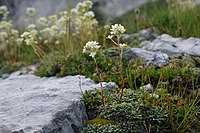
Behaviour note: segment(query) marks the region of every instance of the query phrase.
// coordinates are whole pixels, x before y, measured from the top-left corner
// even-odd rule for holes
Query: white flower
[[[47,36],[54,34],[51,28],[48,27],[44,29],[41,31]]]
[[[10,21],[1,21],[0,26],[0,30],[10,30],[12,27],[12,25]]]
[[[17,38],[16,41],[17,45],[18,45],[22,44],[23,40],[22,38]]]
[[[124,42],[123,44],[119,44],[120,48],[123,48],[127,46]]]
[[[107,35],[109,36],[106,38],[111,39],[113,38],[113,35]]]
[[[87,8],[91,9],[93,5],[93,3],[92,2],[88,0],[89,1],[85,1],[84,3]]]
[[[63,17],[61,17],[58,21],[59,25],[62,27],[66,27],[67,22],[67,18]]]
[[[90,21],[91,25],[95,27],[96,26],[98,26],[98,21],[96,19],[92,19],[94,20]]]
[[[99,43],[95,41],[90,41],[88,42],[87,42],[83,49],[83,53],[89,53],[89,56],[94,57],[96,54],[98,50],[101,46],[98,45]]]
[[[44,44],[48,44],[49,43],[47,39],[46,41],[45,39]]]
[[[29,25],[28,25],[27,29],[30,31],[36,29],[36,25],[35,24],[31,24]]]
[[[91,52],[89,56],[94,57],[96,54],[96,52]]]
[[[11,35],[15,37],[18,37],[19,33],[19,31],[14,29],[11,30]]]
[[[61,11],[60,13],[61,17],[67,17],[67,13],[68,15],[67,11]]]
[[[3,15],[3,19],[6,20],[9,13],[9,12],[6,6],[0,6],[0,14]]]
[[[56,42],[55,40],[55,44],[58,45],[61,43],[57,40]]]
[[[57,26],[55,25],[54,24],[51,28],[52,31],[57,32],[61,29]]]
[[[5,32],[0,32],[0,38],[1,40],[5,40],[8,36],[9,35]]]
[[[56,23],[58,18],[57,19],[57,15],[52,15],[48,17],[52,24],[53,22],[53,24]]]
[[[71,15],[73,16],[77,16],[78,14],[78,10],[74,8],[75,9],[71,9]]]
[[[137,8],[134,10],[135,14],[139,14],[140,13],[140,9],[138,8]]]
[[[122,34],[127,30],[120,24],[114,24],[116,25],[112,25],[111,32],[110,31],[111,35],[114,35],[118,37],[122,35],[120,34]]]
[[[33,17],[35,16],[35,8],[30,7],[26,9],[26,12],[28,16]]]
[[[24,32],[21,36],[22,38],[26,38],[30,37],[31,34],[28,32]]]
[[[25,45],[33,45],[37,43],[34,39],[33,35],[29,32],[24,32],[21,36],[22,40],[27,44]]]
[[[40,17],[42,18],[39,18],[37,22],[41,25],[43,26],[47,26],[48,24],[48,20],[44,17]]]
[[[95,15],[93,11],[89,11],[85,13],[84,14],[83,19],[93,19],[91,18],[95,17]]]
[[[83,3],[78,3],[76,7],[76,8],[78,11],[79,12],[83,12],[87,9],[85,9],[85,4]]]
[[[0,14],[4,14],[8,12],[8,10],[6,6],[0,6]]]
[[[30,31],[31,35],[34,37],[36,37],[38,35],[38,31],[33,29],[33,30]]]

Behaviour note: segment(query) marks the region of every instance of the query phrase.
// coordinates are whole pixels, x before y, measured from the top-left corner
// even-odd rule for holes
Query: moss
[[[87,125],[91,124],[98,125],[104,125],[109,124],[114,125],[118,123],[117,121],[104,119],[100,118],[96,118],[92,120],[89,120],[87,123]]]
[[[105,102],[105,107],[100,106],[100,113],[98,118],[88,121],[87,125],[83,131],[86,132],[86,131],[104,133],[112,131],[114,133],[119,130],[123,132],[131,133],[136,132],[142,132],[144,128],[143,126],[146,126],[147,132],[150,128],[152,132],[160,133],[175,132],[179,131],[181,132],[185,132],[189,131],[189,128],[194,131],[198,131],[199,129],[198,125],[199,121],[198,119],[200,108],[198,104],[198,100],[195,98],[178,96],[178,93],[174,94],[170,94],[168,91],[163,88],[150,93],[146,91],[138,90],[125,89],[123,95],[121,103],[116,99],[116,95],[118,95],[118,91],[112,91],[105,95],[106,99],[107,98],[111,100]],[[113,120],[114,124],[113,126],[107,128],[106,125],[111,125]],[[191,111],[185,110],[185,107],[191,108]],[[152,97],[152,94],[158,95],[158,97]],[[91,126],[95,126],[95,128],[91,128]],[[181,127],[178,126],[182,123]],[[192,105],[193,102],[195,106]],[[191,124],[191,120],[193,123]],[[184,121],[184,123],[181,122]]]

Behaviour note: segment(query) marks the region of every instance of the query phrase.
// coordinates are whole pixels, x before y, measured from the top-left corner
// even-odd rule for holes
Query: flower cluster
[[[52,15],[48,17],[51,24],[56,24],[56,23],[58,19],[57,15]]]
[[[11,22],[12,21],[1,21],[0,24],[0,30],[2,31],[5,30],[3,31],[8,31],[13,28],[11,27],[13,26]]]
[[[30,24],[29,26],[28,24],[27,31],[30,32],[30,33],[35,39],[37,37],[38,33],[38,31],[35,24]]]
[[[85,1],[82,3],[80,3],[76,6],[77,7],[71,10],[71,14],[72,24],[76,30],[76,34],[81,34],[81,29],[85,29],[87,32],[88,30],[87,34],[92,34],[92,30],[97,27],[98,23],[98,22],[95,18],[94,19],[95,15],[93,11],[90,11],[92,7],[93,3],[90,1]]]
[[[4,14],[4,13],[8,12],[8,10],[6,6],[0,6],[0,14]]]
[[[95,56],[98,51],[98,50],[101,46],[98,45],[99,43],[95,41],[91,41],[87,42],[83,49],[83,53],[87,53],[90,55],[88,56],[94,57],[95,57]]]
[[[3,18],[4,20],[8,18],[7,17],[9,13],[9,12],[6,6],[0,6],[0,15],[3,15]]]
[[[119,39],[121,36],[126,30],[121,24],[115,24],[114,26],[113,24],[111,30],[110,35],[111,33],[110,37],[117,36]]]
[[[92,36],[94,36],[94,31],[98,31],[96,29],[98,24],[97,20],[94,18],[95,16],[94,12],[90,11],[92,7],[93,3],[90,1],[85,1],[77,4],[76,8],[70,10],[70,12],[62,11],[57,15],[52,15],[48,17],[42,17],[37,20],[37,25],[33,24],[28,25],[25,32],[29,32],[33,38],[32,40],[34,40],[35,44],[37,40],[38,44],[64,44],[63,40],[64,41],[66,41],[66,39],[62,39],[67,37],[69,33],[67,32],[69,31],[75,36],[73,37],[77,37],[81,43],[85,43],[87,39],[92,39]],[[27,12],[28,16],[32,17],[35,16],[35,10],[36,9],[28,7],[30,8],[27,8]],[[83,34],[88,36],[88,38],[84,37],[82,37]],[[30,41],[25,41],[28,42],[32,42]],[[39,26],[39,28],[36,27]]]
[[[23,41],[28,45],[33,45],[37,43],[34,39],[33,35],[29,32],[25,32],[21,35],[22,41]]]
[[[19,31],[13,28],[12,22],[10,21],[8,21],[4,20],[0,22],[0,41],[5,45],[12,45],[14,44],[16,39],[19,37]]]
[[[0,17],[3,17],[1,21],[0,22],[0,38],[1,50],[4,51],[5,55],[4,53],[3,58],[10,61],[15,61],[13,60],[17,59],[17,55],[16,52],[17,54],[18,45],[16,44],[20,44],[18,42],[19,34],[19,30],[18,30],[14,28],[13,27],[12,21],[8,20],[7,17],[9,14],[9,12],[6,6],[0,6]]]
[[[118,42],[116,42],[113,40],[113,37],[117,37],[118,41],[119,41],[119,40],[121,36],[126,30],[121,24],[114,24],[116,25],[112,25],[110,31],[110,36],[109,34],[107,38],[113,41],[115,45],[116,45],[121,48],[123,48],[127,46],[126,44],[122,43],[122,44]]]
[[[43,26],[48,26],[48,20],[44,17],[40,17],[42,18],[39,18],[37,22],[39,22],[37,23]]]
[[[28,7],[26,11],[26,13],[30,18],[31,16],[31,18],[35,16],[35,11],[36,13],[35,8],[29,7]]]

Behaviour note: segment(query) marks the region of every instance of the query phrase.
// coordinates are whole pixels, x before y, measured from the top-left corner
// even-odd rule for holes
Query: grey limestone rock
[[[181,56],[186,54],[187,55],[195,56],[200,57],[200,39],[198,38],[194,38],[192,37],[188,39],[176,38],[171,37],[170,35],[164,34],[163,34],[153,41],[146,41],[141,43],[140,46],[142,48],[151,51],[160,51],[167,54],[171,57],[172,56]]]
[[[80,78],[81,80],[81,88],[83,92],[86,90],[91,90],[94,88],[99,88],[99,84],[94,83],[92,80],[79,75],[75,76],[69,76],[61,78],[52,77],[50,78],[42,78],[29,74],[24,75],[20,75],[20,72],[15,72],[6,79],[0,79],[0,133],[74,133],[74,129],[78,129],[80,131],[83,126],[87,120],[86,110],[84,104],[80,101],[82,94],[80,88]],[[111,83],[103,83],[104,86],[111,86],[115,86]]]
[[[155,65],[160,67],[167,64],[168,62],[168,55],[164,53],[160,52],[155,52],[149,51],[139,48],[130,48],[130,49],[124,52],[124,53],[129,60],[132,59],[138,59],[138,58],[143,60],[143,61],[147,66],[151,65]]]

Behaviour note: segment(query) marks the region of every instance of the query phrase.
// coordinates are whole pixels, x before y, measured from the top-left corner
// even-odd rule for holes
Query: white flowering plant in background
[[[85,40],[91,40],[95,38],[92,36],[98,36],[94,33],[97,31],[98,21],[94,18],[95,16],[94,12],[90,10],[92,9],[93,3],[90,1],[85,1],[81,3],[78,3],[76,7],[77,8],[71,9],[70,15],[71,13],[71,20],[73,29],[75,29],[75,30],[74,34],[78,36],[79,35],[85,34],[85,36],[84,37],[80,36],[79,40],[83,43],[87,41]]]
[[[9,13],[9,12],[6,6],[0,6],[0,15],[2,15],[4,20],[6,20]]]
[[[26,13],[30,18],[34,18],[36,13],[36,12],[35,8],[29,7],[28,7],[26,11]]]
[[[3,50],[4,55],[3,55],[5,59],[9,61],[13,61],[17,60],[18,56],[17,54],[17,50],[19,46],[20,45],[16,45],[19,44],[18,40],[20,32],[18,32],[20,31],[14,28],[13,27],[12,21],[8,20],[7,15],[8,17],[9,12],[6,6],[0,6],[0,16],[3,16],[2,21],[0,21],[0,46],[1,44],[0,48],[4,49]]]
[[[26,12],[29,19],[33,18],[33,21],[29,21],[29,22],[33,22],[27,26],[25,31],[24,32],[18,40],[23,42],[28,45],[33,47],[36,53],[39,57],[40,59],[46,53],[46,57],[49,52],[55,53],[55,51],[60,51],[59,53],[64,55],[65,58],[69,54],[73,55],[75,50],[81,46],[76,46],[76,49],[74,48],[74,44],[81,45],[82,48],[82,44],[86,43],[87,40],[93,39],[97,39],[98,36],[96,32],[97,32],[98,21],[94,18],[95,16],[94,12],[91,11],[93,4],[91,1],[85,1],[77,4],[77,6],[73,9],[66,11],[62,11],[57,15],[51,15],[47,17],[41,17],[37,20],[34,23],[34,20],[36,16],[36,11],[35,9],[31,7],[27,8]],[[38,53],[43,53],[41,54],[38,55]],[[23,35],[28,35],[29,36],[25,36]],[[92,53],[94,55],[95,53],[96,52]],[[54,56],[55,54],[51,55]]]
[[[85,43],[86,41],[94,38],[94,34],[96,38],[97,35],[93,32],[97,31],[98,21],[94,18],[95,16],[94,12],[90,11],[93,5],[94,4],[90,1],[85,1],[77,4],[75,8],[70,10],[70,12],[65,11],[61,11],[58,15],[52,15],[47,18],[46,17],[42,17],[38,19],[36,23],[39,27],[38,35],[43,35],[39,37],[43,39],[36,39],[38,40],[42,40],[43,42],[39,42],[40,44],[44,42],[50,42],[48,43],[55,44],[55,42],[57,42],[62,40],[64,42],[60,42],[60,44],[64,44],[66,40],[66,36],[68,36],[70,30],[76,39],[77,40],[82,43]],[[36,9],[28,7],[30,8],[27,8],[27,15],[30,17],[34,18],[35,14],[35,10]]]

